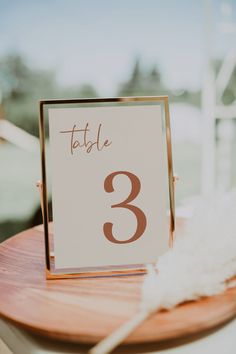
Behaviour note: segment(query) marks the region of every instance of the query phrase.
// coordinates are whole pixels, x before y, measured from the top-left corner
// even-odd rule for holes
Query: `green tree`
[[[118,91],[118,95],[123,96],[146,95],[161,95],[166,94],[168,90],[166,88],[163,84],[161,79],[161,75],[156,66],[153,66],[150,71],[145,72],[141,67],[139,59],[136,59],[130,78],[126,82],[122,83]]]
[[[4,109],[6,114],[5,118],[12,122],[23,129],[32,134],[38,136],[38,101],[41,99],[66,98],[75,98],[94,97],[98,96],[96,90],[91,85],[87,84],[76,87],[60,87],[57,85],[55,73],[48,70],[43,70],[33,69],[26,64],[24,60],[20,55],[16,54],[17,55],[9,55],[0,59],[0,92],[2,93]]]

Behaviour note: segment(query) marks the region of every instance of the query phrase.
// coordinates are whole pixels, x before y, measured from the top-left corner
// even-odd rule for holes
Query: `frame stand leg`
[[[175,237],[174,238],[175,227],[174,229],[173,225],[170,226],[169,242],[169,247],[172,248],[173,248],[174,241]],[[179,180],[179,178],[177,174],[176,173],[173,177],[174,191],[174,196],[176,193],[176,185]]]

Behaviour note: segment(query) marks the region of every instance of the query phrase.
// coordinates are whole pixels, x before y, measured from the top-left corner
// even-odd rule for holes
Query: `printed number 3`
[[[104,188],[106,192],[110,193],[114,191],[113,184],[113,180],[115,176],[120,175],[125,175],[130,179],[131,183],[131,191],[127,199],[120,203],[112,205],[111,208],[124,208],[128,209],[134,213],[136,217],[137,221],[137,227],[135,232],[133,236],[126,240],[117,240],[113,235],[112,229],[113,227],[113,223],[108,222],[103,225],[103,229],[105,237],[111,242],[120,244],[131,243],[139,239],[145,231],[147,223],[146,217],[142,210],[135,206],[129,203],[135,199],[139,193],[141,188],[141,184],[139,178],[135,175],[129,172],[125,171],[118,171],[114,172],[107,176],[104,182]]]

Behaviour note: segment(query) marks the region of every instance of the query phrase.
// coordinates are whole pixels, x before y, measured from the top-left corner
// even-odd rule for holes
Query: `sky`
[[[50,69],[54,71],[61,85],[80,85],[88,82],[94,85],[102,95],[113,95],[117,86],[129,77],[135,58],[139,57],[144,68],[157,65],[160,70],[167,85],[173,89],[186,88],[194,90],[200,88],[203,78],[206,42],[204,0],[83,0],[0,0],[0,57],[8,53],[21,53],[30,65],[36,68]],[[219,32],[220,9],[222,5],[220,0],[212,0],[213,16],[214,23],[212,40],[214,44],[213,55],[219,57],[225,54],[232,43],[232,35],[225,36]],[[231,0],[234,21],[235,20],[236,0]]]

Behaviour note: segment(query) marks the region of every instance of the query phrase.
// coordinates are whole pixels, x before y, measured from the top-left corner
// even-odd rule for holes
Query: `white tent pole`
[[[201,183],[202,189],[202,194],[206,195],[208,193],[213,191],[215,187],[215,102],[216,99],[215,94],[215,78],[214,69],[211,62],[212,54],[212,46],[213,40],[212,35],[213,31],[212,14],[212,0],[205,0],[205,47],[205,68],[201,102],[202,106],[203,119],[202,124],[202,179]]]

